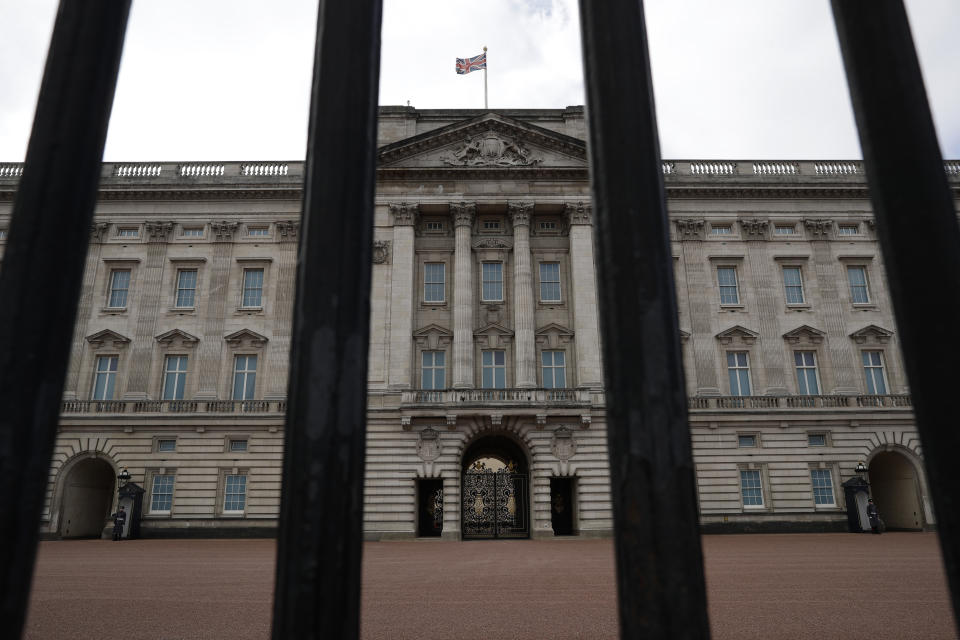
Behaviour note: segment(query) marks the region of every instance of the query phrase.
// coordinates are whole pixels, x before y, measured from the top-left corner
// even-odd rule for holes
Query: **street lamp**
[[[868,472],[868,468],[863,461],[859,461],[854,469],[857,474],[861,479],[865,480],[865,476]]]
[[[122,470],[117,477],[119,481],[119,485],[122,489],[131,479],[131,475],[125,466]]]

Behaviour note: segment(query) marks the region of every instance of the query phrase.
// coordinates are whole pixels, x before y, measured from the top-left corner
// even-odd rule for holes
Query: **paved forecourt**
[[[888,533],[882,536],[842,534],[705,536],[704,543],[713,638],[956,638],[937,541],[933,534]],[[445,542],[431,541],[367,543],[364,548],[363,633],[364,639],[443,638],[617,638],[613,545],[611,540]],[[26,638],[37,639],[120,637],[148,639],[193,638],[269,638],[275,546],[272,540],[158,540],[121,542],[87,540],[41,543],[31,601]]]

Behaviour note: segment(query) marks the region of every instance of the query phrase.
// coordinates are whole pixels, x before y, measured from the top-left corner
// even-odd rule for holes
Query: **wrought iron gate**
[[[529,538],[529,529],[527,499],[527,475],[512,473],[505,469],[495,472],[489,470],[464,472],[462,483],[462,534],[464,539],[507,538]]]

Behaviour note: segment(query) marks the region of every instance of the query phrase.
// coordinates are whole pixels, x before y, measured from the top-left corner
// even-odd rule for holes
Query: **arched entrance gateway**
[[[872,496],[888,529],[911,530],[922,530],[925,522],[921,501],[921,488],[917,470],[908,458],[900,452],[889,450],[878,453],[869,463],[869,474]]]
[[[517,443],[505,436],[488,436],[478,440],[468,447],[463,455],[461,483],[462,491],[462,539],[528,538],[530,534],[528,466],[526,455]]]
[[[63,485],[58,532],[62,538],[100,537],[108,522],[115,492],[115,473],[113,467],[101,458],[91,457],[79,460],[67,470]]]

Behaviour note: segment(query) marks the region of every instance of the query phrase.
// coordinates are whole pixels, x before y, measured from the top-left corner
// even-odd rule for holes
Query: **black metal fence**
[[[600,309],[603,323],[620,620],[623,637],[706,638],[709,631],[663,185],[643,9],[641,0],[580,0],[591,151],[591,175],[599,257]],[[291,360],[273,634],[275,638],[358,637],[369,296],[381,0],[320,1]],[[0,637],[19,638],[24,623],[41,513],[107,127],[130,1],[61,0],[0,276],[0,402],[0,532]],[[960,315],[960,234],[902,1],[832,0],[864,155],[871,195],[922,440],[955,613],[960,611],[960,478],[948,471],[960,437],[948,404],[955,395],[953,379],[938,365],[960,361],[960,343],[949,338]],[[311,273],[327,275],[303,287]]]

